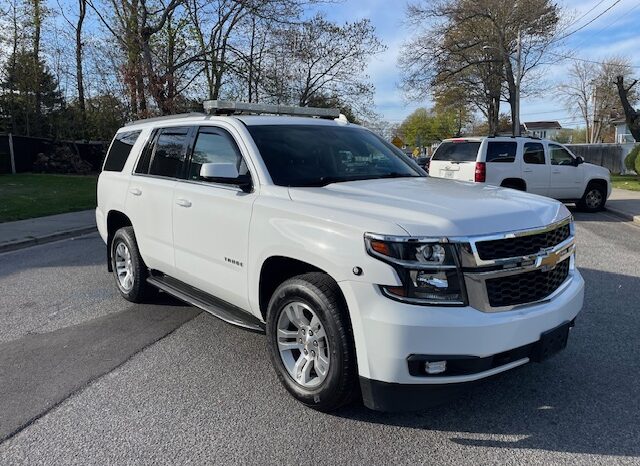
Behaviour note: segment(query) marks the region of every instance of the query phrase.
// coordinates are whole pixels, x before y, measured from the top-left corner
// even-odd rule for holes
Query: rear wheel
[[[113,272],[117,287],[121,294],[126,300],[138,303],[143,302],[157,293],[157,290],[146,282],[148,275],[148,270],[141,257],[138,248],[135,238],[133,227],[122,227],[117,230],[111,243],[111,256]]]
[[[271,359],[281,383],[298,400],[306,405],[322,411],[331,411],[343,406],[353,399],[358,387],[355,352],[352,333],[347,311],[337,284],[327,274],[314,272],[295,277],[281,284],[271,298],[267,313],[267,332]]]
[[[590,183],[585,191],[584,195],[577,203],[577,207],[581,210],[588,212],[594,212],[602,210],[606,202],[606,192],[604,187],[598,183]]]

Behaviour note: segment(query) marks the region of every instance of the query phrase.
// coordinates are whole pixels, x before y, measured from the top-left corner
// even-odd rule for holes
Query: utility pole
[[[522,37],[521,29],[519,29],[517,39],[516,61],[516,65],[515,84],[516,87],[515,92],[515,111],[513,117],[515,129],[515,136],[521,136],[520,123],[520,93],[522,74],[522,67],[521,63],[522,57],[522,49],[521,45]]]

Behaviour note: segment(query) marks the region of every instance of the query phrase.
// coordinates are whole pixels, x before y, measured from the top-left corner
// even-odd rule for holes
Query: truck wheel
[[[129,301],[137,303],[143,302],[152,296],[156,293],[156,289],[146,282],[148,275],[148,270],[140,255],[135,238],[133,227],[122,227],[117,230],[111,243],[111,256],[113,272],[118,289],[123,297]]]
[[[350,402],[358,389],[355,351],[352,332],[347,310],[337,284],[327,274],[314,272],[298,276],[286,281],[279,286],[271,298],[267,312],[267,334],[271,359],[281,383],[300,402],[315,409],[326,412],[334,410]]]
[[[588,212],[596,212],[603,209],[606,201],[606,194],[605,189],[602,185],[594,183],[590,183],[587,187],[583,196],[577,203],[577,207],[581,210]]]

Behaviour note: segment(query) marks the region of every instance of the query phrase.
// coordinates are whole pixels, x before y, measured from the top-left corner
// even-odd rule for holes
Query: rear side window
[[[447,141],[439,145],[431,160],[458,162],[467,162],[476,161],[481,142],[475,141],[462,141]]]
[[[111,171],[118,172],[122,171],[133,146],[137,140],[141,132],[142,131],[131,131],[116,134],[106,158],[103,168],[104,171]]]
[[[544,146],[539,143],[525,143],[524,148],[524,152],[523,159],[525,163],[530,164],[540,164],[544,165],[545,161]]]
[[[164,128],[159,130],[155,139],[152,151],[149,169],[149,174],[152,175],[171,178],[179,178],[183,176],[186,155],[189,127],[178,127],[176,128]],[[144,164],[144,159],[140,161]]]
[[[507,163],[514,162],[517,149],[517,143],[508,141],[503,142],[501,141],[490,141],[487,145],[487,149],[486,162],[502,162]]]

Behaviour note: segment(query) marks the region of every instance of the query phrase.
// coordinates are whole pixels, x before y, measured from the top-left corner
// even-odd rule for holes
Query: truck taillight
[[[474,177],[475,182],[485,182],[486,180],[486,164],[483,162],[476,162],[475,169],[475,179]]]

